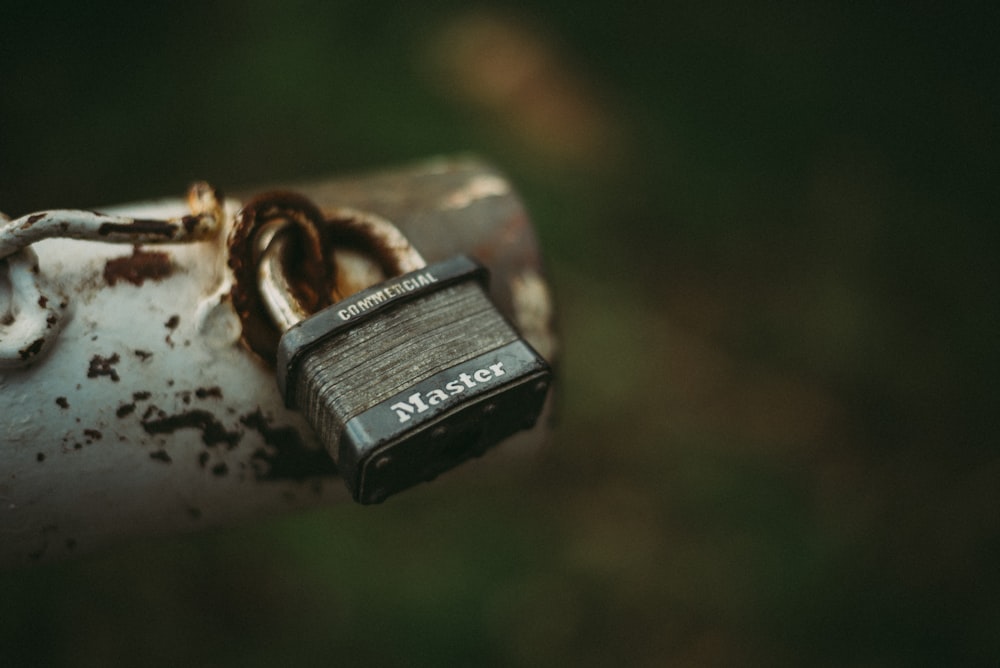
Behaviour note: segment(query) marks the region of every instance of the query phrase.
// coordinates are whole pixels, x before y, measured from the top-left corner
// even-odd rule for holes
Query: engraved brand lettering
[[[417,274],[396,282],[387,284],[378,290],[361,299],[356,301],[337,311],[338,316],[345,321],[357,316],[382,303],[438,281],[436,277],[428,271]]]
[[[470,374],[463,372],[454,379],[445,383],[443,387],[430,390],[425,393],[419,391],[412,394],[404,401],[393,403],[389,408],[394,411],[400,423],[406,423],[415,413],[422,413],[455,396],[482,383],[486,383],[495,378],[505,375],[502,362],[498,362],[476,370]]]

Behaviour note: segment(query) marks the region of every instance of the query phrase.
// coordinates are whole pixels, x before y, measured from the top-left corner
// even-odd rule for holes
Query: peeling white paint
[[[441,208],[453,210],[462,209],[482,199],[494,196],[502,196],[510,193],[510,185],[506,180],[496,175],[488,174],[473,176],[460,188],[449,194],[442,202]]]
[[[138,286],[123,281],[110,287],[102,276],[107,260],[121,257],[127,246],[66,239],[46,239],[31,246],[37,253],[41,274],[73,304],[73,312],[46,356],[27,368],[0,370],[0,533],[0,566],[51,559],[96,548],[121,535],[173,532],[226,523],[263,513],[348,498],[337,477],[269,478],[268,466],[282,456],[275,448],[273,435],[281,429],[303,451],[324,453],[300,415],[283,407],[271,370],[241,346],[239,319],[224,296],[229,286],[218,274],[223,240],[147,247],[168,254],[174,271],[162,280],[147,280]],[[182,216],[187,206],[177,199],[167,204],[122,209],[148,217]]]

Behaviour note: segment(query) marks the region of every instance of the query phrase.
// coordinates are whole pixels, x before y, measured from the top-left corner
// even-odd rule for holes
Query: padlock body
[[[286,369],[282,384],[287,400],[303,412],[333,456],[355,500],[372,504],[478,455],[515,432],[533,426],[544,405],[550,378],[550,368],[493,306],[484,290],[485,271],[470,259],[459,257],[377,285],[322,311],[286,333],[279,351],[279,370]]]

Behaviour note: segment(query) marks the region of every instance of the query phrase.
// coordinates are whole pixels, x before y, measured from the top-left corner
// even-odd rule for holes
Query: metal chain
[[[91,211],[69,210],[53,210],[34,213],[11,220],[0,212],[0,370],[25,366],[46,350],[56,338],[66,319],[68,299],[54,293],[44,276],[40,273],[37,256],[30,246],[39,241],[52,238],[68,238],[101,242],[134,244],[181,243],[205,240],[218,234],[223,227],[224,215],[221,199],[215,189],[203,182],[197,182],[189,189],[187,199],[191,215],[160,220],[113,216]],[[10,293],[5,305],[2,299],[4,290]]]

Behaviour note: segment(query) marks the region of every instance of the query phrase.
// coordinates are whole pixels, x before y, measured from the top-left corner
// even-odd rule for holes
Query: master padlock
[[[364,504],[378,503],[397,492],[432,478],[481,453],[517,432],[534,426],[543,408],[551,378],[550,366],[513,328],[491,302],[487,294],[488,272],[481,264],[463,254],[428,266],[392,223],[371,214],[354,213],[339,222],[351,226],[349,237],[379,258],[378,282],[360,289],[339,271],[334,291],[337,302],[310,315],[282,281],[283,229],[269,235],[258,266],[263,300],[274,319],[284,331],[278,346],[276,371],[279,387],[287,405],[302,412],[330,453],[355,500]]]

